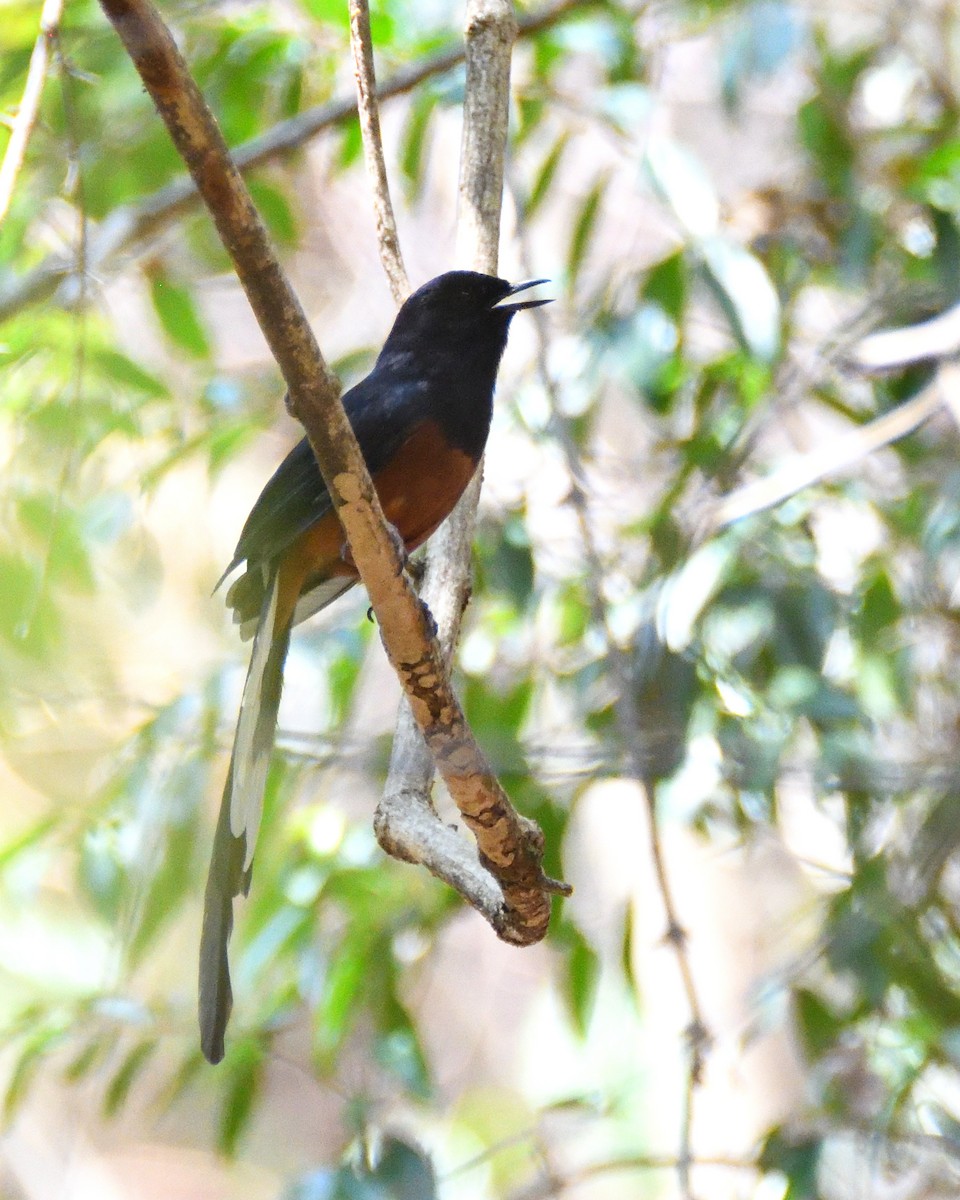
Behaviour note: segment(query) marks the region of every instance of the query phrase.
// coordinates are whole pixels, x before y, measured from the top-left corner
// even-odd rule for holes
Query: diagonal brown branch
[[[364,155],[368,173],[372,184],[378,246],[382,263],[396,304],[401,305],[411,291],[401,252],[384,158],[376,91],[376,83],[368,0],[350,0],[350,29],[357,87],[358,109]]]
[[[44,85],[51,46],[57,35],[62,14],[63,0],[44,0],[40,21],[40,31],[32,52],[24,91],[0,169],[0,224],[8,213],[15,188],[16,181],[23,163],[27,147],[38,113]]]
[[[200,199],[190,176],[174,181],[136,205],[117,209],[105,219],[97,235],[90,240],[88,271],[101,276],[122,256],[132,253],[165,228],[195,209]],[[351,95],[317,107],[277,124],[271,131],[235,150],[234,163],[245,172],[292,153],[318,134],[342,123],[357,112],[356,98]],[[26,275],[0,290],[0,323],[29,306],[52,297],[67,307],[74,302],[78,288],[74,279],[75,261],[53,254]],[[424,81],[454,69],[464,61],[465,49],[458,45],[433,54],[401,70],[376,88],[380,100],[406,94]],[[519,21],[519,36],[531,36],[561,21],[571,14],[596,5],[599,0],[554,0]]]
[[[549,893],[560,888],[542,874],[542,834],[538,828],[515,812],[474,740],[449,683],[429,615],[412,588],[382,514],[371,480],[337,395],[337,383],[328,370],[309,325],[269,243],[268,237],[218,128],[168,30],[150,0],[101,0],[101,4],[124,44],[205,201],[286,382],[291,410],[303,423],[347,537],[351,552],[379,620],[382,639],[439,769],[469,828],[474,832],[482,859],[499,881],[504,898],[494,923],[502,938],[524,945],[542,938],[549,918]]]

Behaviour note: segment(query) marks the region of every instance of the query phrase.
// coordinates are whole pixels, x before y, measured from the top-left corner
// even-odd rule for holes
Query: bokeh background
[[[955,334],[912,365],[868,371],[865,335],[951,312],[960,297],[960,23],[950,2],[550,2],[520,11],[500,273],[552,278],[556,302],[516,318],[499,385],[457,681],[475,730],[516,804],[545,828],[548,871],[574,884],[541,947],[513,950],[426,873],[384,858],[371,832],[398,696],[359,592],[296,633],[253,888],[233,938],[236,1001],[226,1061],[213,1070],[198,1055],[194,1009],[200,897],[247,655],[212,589],[260,486],[300,434],[283,410],[278,374],[206,218],[177,187],[184,173],[114,33],[92,0],[65,0],[27,153],[0,228],[0,712],[0,1195],[20,1200],[224,1197],[593,1200],[624,1196],[842,1200],[955,1196],[960,1186],[960,881],[956,866],[960,531]],[[353,94],[343,0],[193,0],[161,6],[232,147],[292,128],[293,150],[266,155],[248,179],[326,352],[347,385],[368,369],[394,313],[379,261],[356,121],[334,103]],[[373,28],[380,81],[399,80],[381,113],[402,246],[415,285],[453,266],[463,72],[447,53],[461,44],[462,7],[433,0],[377,0]],[[24,94],[40,4],[0,4],[0,108],[12,121]],[[309,136],[282,123],[320,113]]]

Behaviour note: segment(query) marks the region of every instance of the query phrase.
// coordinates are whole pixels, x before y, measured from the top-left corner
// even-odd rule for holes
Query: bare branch
[[[518,26],[510,0],[469,0],[466,21],[466,84],[460,171],[457,258],[462,265],[494,275],[497,267],[508,117],[510,61]],[[423,864],[457,890],[495,925],[496,897],[489,874],[478,860],[450,859],[436,853],[436,841],[449,841],[432,805],[433,764],[406,703],[399,712],[386,787],[374,821],[378,839],[391,854]],[[434,615],[446,665],[451,659],[471,586],[470,555],[482,477],[482,464],[452,514],[429,543],[421,595]]]
[[[102,277],[120,256],[136,252],[145,243],[196,207],[200,199],[189,176],[172,182],[134,206],[122,206],[106,216],[96,236],[91,238],[87,266],[91,273]],[[317,106],[278,124],[271,130],[234,151],[234,162],[244,173],[295,151],[318,134],[336,126],[357,113],[356,97],[350,96]],[[69,307],[76,301],[75,259],[53,254],[23,277],[0,290],[0,322],[10,318],[26,307],[54,296],[57,303]],[[410,92],[423,81],[456,68],[464,60],[465,49],[458,45],[431,55],[399,71],[376,89],[380,101]],[[570,14],[594,6],[598,0],[554,0],[519,22],[519,36],[531,36],[560,22]]]
[[[852,351],[851,358],[855,365],[867,371],[897,370],[918,361],[955,355],[960,347],[960,304],[928,320],[909,327],[874,332],[862,338]]]
[[[352,555],[379,620],[382,639],[439,769],[478,844],[482,862],[496,875],[504,896],[495,927],[502,938],[524,945],[543,938],[549,917],[549,893],[562,887],[542,876],[542,833],[513,810],[467,727],[460,705],[450,686],[430,616],[410,584],[337,393],[337,383],[328,370],[312,332],[270,246],[267,235],[220,132],[170,34],[150,0],[101,0],[101,5],[121,37],[213,217],[221,237],[288,386],[290,409],[303,423],[347,537]]]
[[[457,258],[462,265],[491,274],[497,271],[509,105],[510,61],[518,27],[511,0],[468,0],[466,26],[466,73],[457,234]]]
[[[750,482],[721,499],[710,514],[708,524],[710,533],[775,505],[828,476],[852,466],[866,456],[914,431],[945,404],[952,411],[956,389],[956,367],[942,366],[931,382],[914,397],[891,411],[805,454],[799,454],[783,463],[765,478]]]
[[[57,36],[63,8],[63,0],[44,0],[40,21],[40,31],[31,55],[24,91],[0,169],[0,224],[4,220],[10,207],[18,174],[23,163],[30,136],[36,121],[45,80],[51,45]]]
[[[368,0],[350,0],[351,43],[354,57],[359,117],[365,161],[372,185],[378,245],[382,264],[388,279],[393,297],[399,307],[411,291],[401,252],[384,158],[376,91],[376,83]]]
[[[627,1156],[594,1163],[556,1175],[555,1173],[539,1178],[509,1194],[508,1200],[555,1200],[559,1195],[595,1179],[612,1174],[678,1170],[681,1164],[676,1156],[651,1154]],[[755,1160],[720,1155],[712,1156],[698,1156],[689,1163],[690,1168],[718,1168],[738,1172],[759,1172],[759,1166]]]

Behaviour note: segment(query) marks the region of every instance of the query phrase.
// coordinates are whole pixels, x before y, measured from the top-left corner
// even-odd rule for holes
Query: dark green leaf
[[[777,1171],[786,1177],[788,1184],[783,1200],[816,1200],[819,1194],[817,1184],[817,1172],[823,1146],[820,1138],[797,1136],[776,1128],[766,1139],[759,1158],[759,1167],[765,1171]]]
[[[685,257],[680,251],[662,260],[650,269],[643,283],[641,294],[643,298],[654,303],[661,309],[675,322],[679,322],[683,315],[686,304],[687,284],[687,273]]]
[[[815,1062],[831,1051],[836,1045],[842,1030],[842,1023],[820,997],[808,989],[800,988],[795,990],[793,1000],[798,1026],[804,1049],[808,1059]]]
[[[383,1140],[377,1160],[368,1178],[379,1185],[379,1193],[386,1200],[435,1200],[438,1193],[431,1159],[420,1149],[396,1138],[388,1136]]]
[[[879,569],[864,591],[861,608],[861,621],[862,635],[868,639],[877,635],[880,631],[898,620],[901,613],[901,608],[888,574]]]

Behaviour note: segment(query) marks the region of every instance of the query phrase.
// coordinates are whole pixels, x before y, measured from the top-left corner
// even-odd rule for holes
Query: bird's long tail
[[[199,974],[199,1018],[202,1054],[214,1064],[223,1059],[225,1030],[233,1003],[227,949],[233,925],[233,897],[247,894],[250,885],[253,855],[262,812],[265,784],[275,737],[284,665],[290,640],[291,618],[278,617],[279,572],[274,572],[264,598],[244,688],[232,755],[217,826],[205,895]]]

